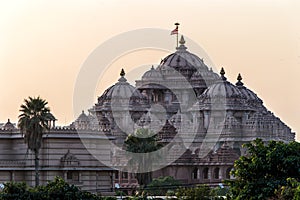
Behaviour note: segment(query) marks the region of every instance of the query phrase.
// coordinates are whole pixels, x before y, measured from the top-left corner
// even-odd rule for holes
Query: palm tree
[[[44,100],[39,97],[36,98],[28,97],[28,99],[24,99],[24,104],[22,104],[20,110],[21,114],[19,115],[18,126],[21,132],[24,136],[25,142],[30,150],[34,152],[35,156],[35,185],[38,186],[39,184],[39,151],[41,147],[42,143],[42,137],[44,132],[49,129],[48,121],[49,123],[49,116],[50,110],[47,106],[48,102]]]
[[[161,148],[162,146],[158,141],[157,136],[152,133],[149,129],[141,128],[142,129],[138,129],[134,134],[129,134],[125,141],[126,150],[129,152],[138,153],[148,153],[153,152]],[[153,158],[149,157],[146,160],[145,157],[149,156],[148,154],[144,154],[144,156],[142,156],[132,157],[129,164],[133,165],[137,164],[138,170],[139,171],[143,171],[140,169],[147,169],[148,172],[142,173],[138,173],[136,177],[138,182],[142,187],[146,187],[148,183],[152,182],[152,175],[150,167],[151,167],[151,163],[153,160],[157,160],[157,158]]]

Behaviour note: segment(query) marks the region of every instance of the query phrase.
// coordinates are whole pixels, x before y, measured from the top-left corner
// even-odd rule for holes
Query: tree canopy
[[[64,181],[61,177],[57,177],[52,181],[48,182],[48,184],[44,186],[40,186],[33,188],[29,187],[24,183],[9,182],[4,184],[4,189],[0,193],[0,200],[42,200],[40,199],[47,200],[52,200],[56,199],[65,200],[83,200],[81,199],[90,200],[99,200],[106,199],[91,193],[81,190],[77,187],[73,185],[70,185]]]
[[[137,157],[132,156],[130,159],[130,163],[131,167],[135,167],[136,164],[138,168],[138,172],[144,171],[148,171],[149,172],[141,173],[137,173],[136,176],[138,182],[141,186],[145,186],[149,183],[150,183],[152,179],[151,168],[151,163],[154,159],[158,159],[156,158],[151,158],[149,154],[146,154],[157,150],[162,146],[158,143],[157,136],[154,134],[148,129],[141,128],[141,129],[136,130],[135,134],[131,134],[126,138],[125,143],[126,149],[128,152],[137,153],[146,153],[142,156],[135,156]]]
[[[50,110],[47,106],[48,102],[46,100],[42,99],[39,97],[35,98],[31,97],[27,97],[29,98],[24,100],[24,104],[21,105],[19,118],[18,125],[20,129],[22,134],[24,135],[25,142],[27,143],[29,149],[35,152],[39,150],[41,146],[43,132],[48,129],[49,114]]]
[[[300,143],[292,142],[287,144],[282,142],[271,141],[266,144],[260,139],[257,139],[251,143],[248,143],[243,146],[247,148],[247,156],[241,156],[234,164],[234,169],[232,172],[236,180],[229,180],[228,182],[232,196],[230,197],[233,199],[267,199],[273,197],[277,188],[288,185],[288,178],[293,178],[298,182],[300,179]]]
[[[164,177],[160,177],[153,179],[151,183],[148,184],[147,188],[146,188],[148,193],[152,195],[165,195],[168,193],[174,193],[177,188],[178,188],[182,185],[180,181],[174,179],[174,178],[170,176],[166,176]]]
[[[24,104],[21,105],[19,118],[18,125],[21,131],[24,136],[25,142],[30,150],[32,150],[35,154],[35,183],[37,187],[39,184],[39,149],[41,148],[42,142],[43,133],[49,128],[48,124],[51,119],[50,116],[51,116],[49,107],[47,107],[48,102],[45,100],[38,97],[36,98],[30,97],[24,100]]]

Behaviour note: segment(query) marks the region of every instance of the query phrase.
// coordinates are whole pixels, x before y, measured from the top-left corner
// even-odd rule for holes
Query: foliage
[[[218,197],[222,197],[226,196],[229,192],[229,188],[227,187],[221,187],[223,188],[219,187],[216,187],[212,189],[210,194],[212,195],[210,196]]]
[[[125,143],[126,149],[128,152],[137,153],[145,153],[141,156],[131,157],[130,163],[128,164],[132,165],[137,164],[138,171],[149,171],[145,173],[137,173],[136,175],[139,185],[144,186],[151,182],[152,178],[152,175],[150,167],[151,167],[151,163],[148,163],[158,158],[151,158],[149,153],[157,150],[162,146],[157,142],[157,138],[155,134],[154,134],[148,129],[146,129],[142,128],[137,130],[134,134],[131,134],[126,138]]]
[[[275,196],[269,200],[300,200],[300,182],[297,182],[296,179],[292,178],[288,178],[287,180],[287,184],[286,186],[282,186],[277,190],[275,192]]]
[[[77,187],[73,185],[70,185],[61,178],[57,176],[53,181],[49,182],[46,186],[40,186],[33,188],[28,187],[25,183],[17,183],[13,182],[5,183],[3,191],[0,194],[0,200],[41,200],[39,199],[48,200],[57,200],[55,199],[64,200],[98,200],[102,199],[102,198],[88,192],[82,191]]]
[[[45,130],[49,129],[48,122],[51,118],[50,110],[47,106],[48,102],[44,100],[39,97],[35,98],[30,97],[24,100],[24,104],[22,104],[20,110],[21,114],[19,115],[18,126],[21,132],[24,136],[25,142],[30,150],[32,150],[35,154],[35,183],[37,187],[39,184],[39,159],[38,157],[42,142],[42,137]]]
[[[188,188],[186,188],[182,187],[176,190],[176,196],[178,199],[193,200],[199,199],[208,200],[210,199],[210,188],[206,185],[197,185],[199,186]]]
[[[266,146],[261,139],[256,139],[254,142],[243,145],[247,148],[247,156],[241,156],[235,163],[232,173],[236,179],[227,181],[230,187],[231,197],[233,199],[267,199],[273,196],[276,189],[280,186],[287,186],[287,178],[294,178],[299,182],[300,174],[300,143],[292,142],[288,144],[281,142],[270,141]]]
[[[25,183],[21,183],[7,182],[9,183],[4,183],[4,189],[1,191],[0,196],[0,200],[25,200],[30,199],[30,196],[27,185]]]
[[[170,194],[174,193],[175,189],[177,189],[181,184],[181,182],[177,180],[170,176],[165,176],[167,177],[162,177],[156,178],[150,183],[148,185],[146,189],[150,195],[166,195],[167,192],[170,196]]]
[[[44,131],[48,129],[49,114],[50,110],[47,106],[48,102],[44,100],[39,97],[35,98],[29,97],[29,98],[24,100],[24,104],[21,105],[21,106],[18,124],[22,134],[24,134],[24,138],[26,143],[27,143],[29,149],[35,152],[39,150],[41,147],[42,136]]]

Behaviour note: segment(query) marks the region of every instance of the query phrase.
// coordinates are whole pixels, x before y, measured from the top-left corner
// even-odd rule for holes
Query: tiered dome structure
[[[124,70],[122,69],[118,82],[104,91],[95,105],[90,111],[92,116],[86,118],[97,117],[100,132],[116,136],[116,144],[122,145],[127,135],[131,133],[136,129],[141,127],[155,130],[161,143],[165,146],[169,143],[173,143],[170,147],[173,151],[169,154],[180,159],[163,169],[156,171],[154,177],[170,175],[189,183],[206,183],[215,184],[220,183],[222,178],[229,177],[229,173],[233,165],[234,160],[245,153],[241,145],[256,138],[261,138],[265,141],[278,140],[286,142],[294,140],[295,133],[263,105],[263,101],[252,91],[245,86],[239,73],[236,84],[232,84],[225,76],[225,71],[222,67],[219,75],[214,72],[198,56],[188,51],[183,35],[175,52],[167,56],[156,67],[152,67],[142,75],[141,79],[136,80],[136,87],[129,84],[126,79]],[[177,155],[177,147],[186,148],[186,152],[181,155]],[[183,143],[187,139],[192,141],[192,145],[184,147]],[[178,133],[182,134],[180,139],[173,140]],[[191,174],[192,178],[185,179],[187,174]],[[166,160],[172,160],[169,156]]]

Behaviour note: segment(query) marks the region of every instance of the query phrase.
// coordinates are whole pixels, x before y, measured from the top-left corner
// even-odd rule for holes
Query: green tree
[[[211,189],[206,185],[198,185],[195,187],[184,187],[177,189],[175,194],[178,199],[191,200],[207,200],[211,199],[210,192],[211,194]]]
[[[287,178],[295,178],[298,182],[300,178],[300,143],[292,142],[287,144],[282,142],[271,141],[265,145],[261,139],[257,139],[254,141],[243,146],[247,148],[247,156],[241,156],[235,163],[232,173],[236,179],[227,181],[230,187],[231,197],[233,199],[267,199],[273,197],[275,190],[282,186],[287,186]]]
[[[272,200],[300,200],[300,182],[297,182],[296,179],[292,178],[288,178],[287,180],[287,184],[286,186],[282,186],[277,190],[275,192],[275,196],[269,199]]]
[[[21,114],[19,115],[18,126],[20,128],[21,132],[24,136],[25,142],[30,150],[34,151],[35,159],[35,183],[37,187],[39,184],[39,151],[41,147],[43,133],[48,129],[49,129],[48,125],[50,109],[47,107],[48,101],[44,100],[39,97],[35,98],[30,97],[24,100],[24,104],[22,104],[20,110]]]
[[[6,182],[8,183],[4,183],[4,187],[2,191],[0,193],[0,200],[25,200],[30,199],[30,194],[28,190],[28,186],[24,183]]]
[[[147,184],[151,182],[152,178],[151,165],[153,160],[157,160],[157,158],[151,158],[149,154],[146,154],[157,150],[162,146],[158,143],[156,135],[155,135],[148,129],[140,128],[142,129],[138,129],[134,134],[129,134],[125,141],[126,150],[129,152],[136,153],[144,153],[144,155],[142,156],[136,156],[138,157],[133,156],[130,160],[130,165],[134,165],[137,164],[138,170],[139,172],[143,171],[147,171],[149,172],[141,173],[137,173],[136,176],[137,180],[139,184],[142,188],[146,186],[147,186]]]
[[[48,182],[47,186],[40,186],[33,188],[28,187],[25,183],[21,183],[9,182],[4,184],[4,189],[0,193],[0,200],[84,200],[95,200],[108,199],[110,198],[102,198],[94,194],[81,190],[77,187],[73,185],[70,185],[64,181],[61,177],[56,177],[53,181]],[[111,198],[112,200],[116,198]]]
[[[149,183],[146,189],[151,195],[166,195],[166,193],[171,193],[181,186],[181,182],[177,180],[170,176],[165,176],[167,177],[161,177],[153,179],[151,183]]]

